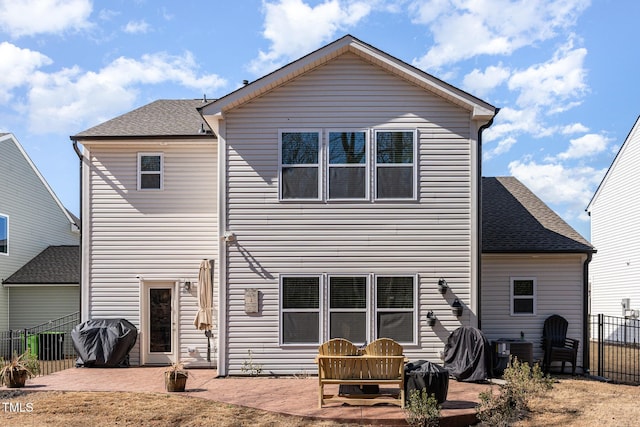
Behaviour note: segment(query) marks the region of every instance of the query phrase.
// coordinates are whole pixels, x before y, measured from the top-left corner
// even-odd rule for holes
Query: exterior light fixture
[[[462,314],[463,310],[463,306],[459,299],[457,297],[453,302],[451,306],[452,308],[452,312],[456,317],[460,317]]]
[[[427,321],[428,326],[434,326],[437,320],[437,317],[433,310],[429,310],[426,315]]]
[[[447,282],[445,279],[441,278],[440,278],[438,282],[438,291],[442,294],[446,294],[447,291],[449,287]]]

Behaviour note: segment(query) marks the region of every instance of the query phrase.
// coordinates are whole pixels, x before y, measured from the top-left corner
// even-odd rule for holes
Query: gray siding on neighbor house
[[[85,201],[86,223],[84,244],[92,250],[84,252],[83,286],[87,291],[84,316],[91,318],[126,318],[142,331],[141,318],[141,281],[171,283],[182,279],[197,281],[200,262],[203,258],[213,259],[217,267],[217,147],[211,139],[205,143],[183,140],[176,142],[159,137],[153,143],[134,141],[120,141],[106,145],[93,145],[91,141],[83,141],[88,147],[89,166],[85,169],[86,195],[91,199]],[[206,353],[207,341],[202,331],[196,330],[193,324],[197,309],[197,293],[180,290],[179,299],[174,307],[178,312],[178,359],[196,364],[202,363]],[[137,156],[138,152],[164,152],[164,189],[160,191],[137,191]],[[139,364],[141,335],[132,353],[132,364]],[[187,351],[188,347],[197,350],[190,355]]]
[[[561,315],[569,321],[569,327],[567,336],[581,341],[578,353],[578,366],[582,366],[583,331],[582,326],[584,310],[582,297],[584,285],[583,280],[583,267],[586,254],[482,254],[481,319],[482,330],[489,340],[496,340],[500,338],[520,338],[520,333],[524,332],[525,340],[533,342],[534,359],[542,360],[543,354],[541,340],[544,320],[552,314]],[[536,316],[511,316],[510,311],[510,277],[535,277],[537,282]]]
[[[405,346],[406,356],[437,360],[449,333],[462,324],[474,323],[468,308],[460,320],[452,315],[449,305],[456,296],[469,305],[472,269],[474,177],[474,147],[477,131],[470,119],[470,113],[351,54],[347,53],[224,115],[224,137],[226,141],[227,195],[227,228],[237,235],[237,243],[228,245],[228,361],[230,374],[239,374],[250,349],[255,363],[263,364],[264,372],[289,373],[314,372],[317,346],[282,347],[279,343],[279,277],[283,274],[302,274],[341,273],[345,274],[388,273],[419,274],[418,346]],[[278,131],[287,129],[358,130],[362,128],[419,129],[419,185],[417,201],[375,202],[304,202],[278,201]],[[258,316],[244,313],[244,290],[256,287],[261,293],[261,308]],[[436,291],[439,277],[445,277],[453,290],[444,297]],[[434,329],[425,325],[425,315],[429,309],[435,310],[440,320]]]
[[[69,218],[35,167],[18,145],[11,134],[0,136],[0,214],[9,216],[9,254],[0,254],[0,281],[7,278],[48,246],[53,245],[78,245],[79,234],[72,231],[72,225]],[[0,330],[6,330],[9,326],[9,315],[7,309],[8,292],[4,287],[0,287]]]
[[[11,304],[9,310],[11,329],[20,329],[29,328],[79,311],[80,305],[79,303],[80,299],[79,286],[57,286],[30,286],[20,287],[16,286],[9,289]]]
[[[597,251],[590,266],[591,296],[591,314],[605,314],[611,316],[623,316],[621,299],[630,298],[630,309],[640,310],[640,288],[638,279],[640,275],[640,250],[638,244],[640,240],[640,186],[638,176],[638,166],[640,162],[640,117],[626,139],[588,208],[591,218],[591,240]]]

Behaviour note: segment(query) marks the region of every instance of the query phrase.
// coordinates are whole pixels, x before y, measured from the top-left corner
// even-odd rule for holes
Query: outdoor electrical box
[[[250,314],[254,314],[259,312],[259,290],[251,288],[253,289],[245,289],[245,313]]]

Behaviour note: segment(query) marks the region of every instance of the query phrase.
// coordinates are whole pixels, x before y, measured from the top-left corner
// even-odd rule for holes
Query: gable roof
[[[0,142],[5,141],[10,141],[14,144],[26,161],[42,184],[62,211],[69,221],[72,227],[75,227],[76,231],[80,229],[79,220],[65,208],[45,179],[14,135],[10,133],[0,134]]]
[[[210,128],[202,118],[197,109],[211,101],[203,100],[164,100],[155,101],[112,119],[70,137],[73,141],[80,141],[91,139],[136,138],[154,138],[161,137],[184,138],[192,138],[197,137],[210,138],[214,136]]]
[[[80,278],[80,255],[79,246],[75,245],[66,245],[62,246],[49,246],[8,278],[3,281],[3,285],[49,285],[72,284],[79,284]]]
[[[441,97],[469,111],[473,119],[488,121],[494,117],[497,112],[496,107],[449,84],[362,41],[350,35],[347,35],[249,84],[207,105],[200,108],[203,115],[218,115],[247,102],[323,64],[344,53],[349,52],[356,54],[361,58],[382,68],[389,72]]]
[[[585,211],[590,211],[592,206],[596,201],[612,172],[622,156],[622,153],[627,149],[629,145],[631,140],[634,139],[635,134],[640,132],[640,116],[638,116],[634,125],[627,136],[624,142],[620,148],[613,161],[599,185],[591,199]]]
[[[595,253],[594,247],[525,186],[514,177],[482,177],[482,253]]]

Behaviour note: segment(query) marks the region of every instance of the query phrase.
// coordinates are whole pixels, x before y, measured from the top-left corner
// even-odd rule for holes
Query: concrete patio
[[[351,406],[334,403],[318,409],[318,385],[317,378],[313,376],[303,378],[287,377],[217,377],[217,370],[205,369],[192,369],[184,395],[274,412],[310,418],[360,423],[366,425],[406,425],[404,412],[401,408],[385,404],[373,406]],[[105,368],[73,368],[28,380],[24,391],[121,391],[132,392],[165,393],[163,374],[164,367]],[[478,401],[478,394],[488,388],[488,384],[463,383],[450,379],[447,400],[442,406],[441,426],[466,426],[475,422],[475,408]],[[335,391],[328,387],[330,393],[338,390],[336,385]]]

